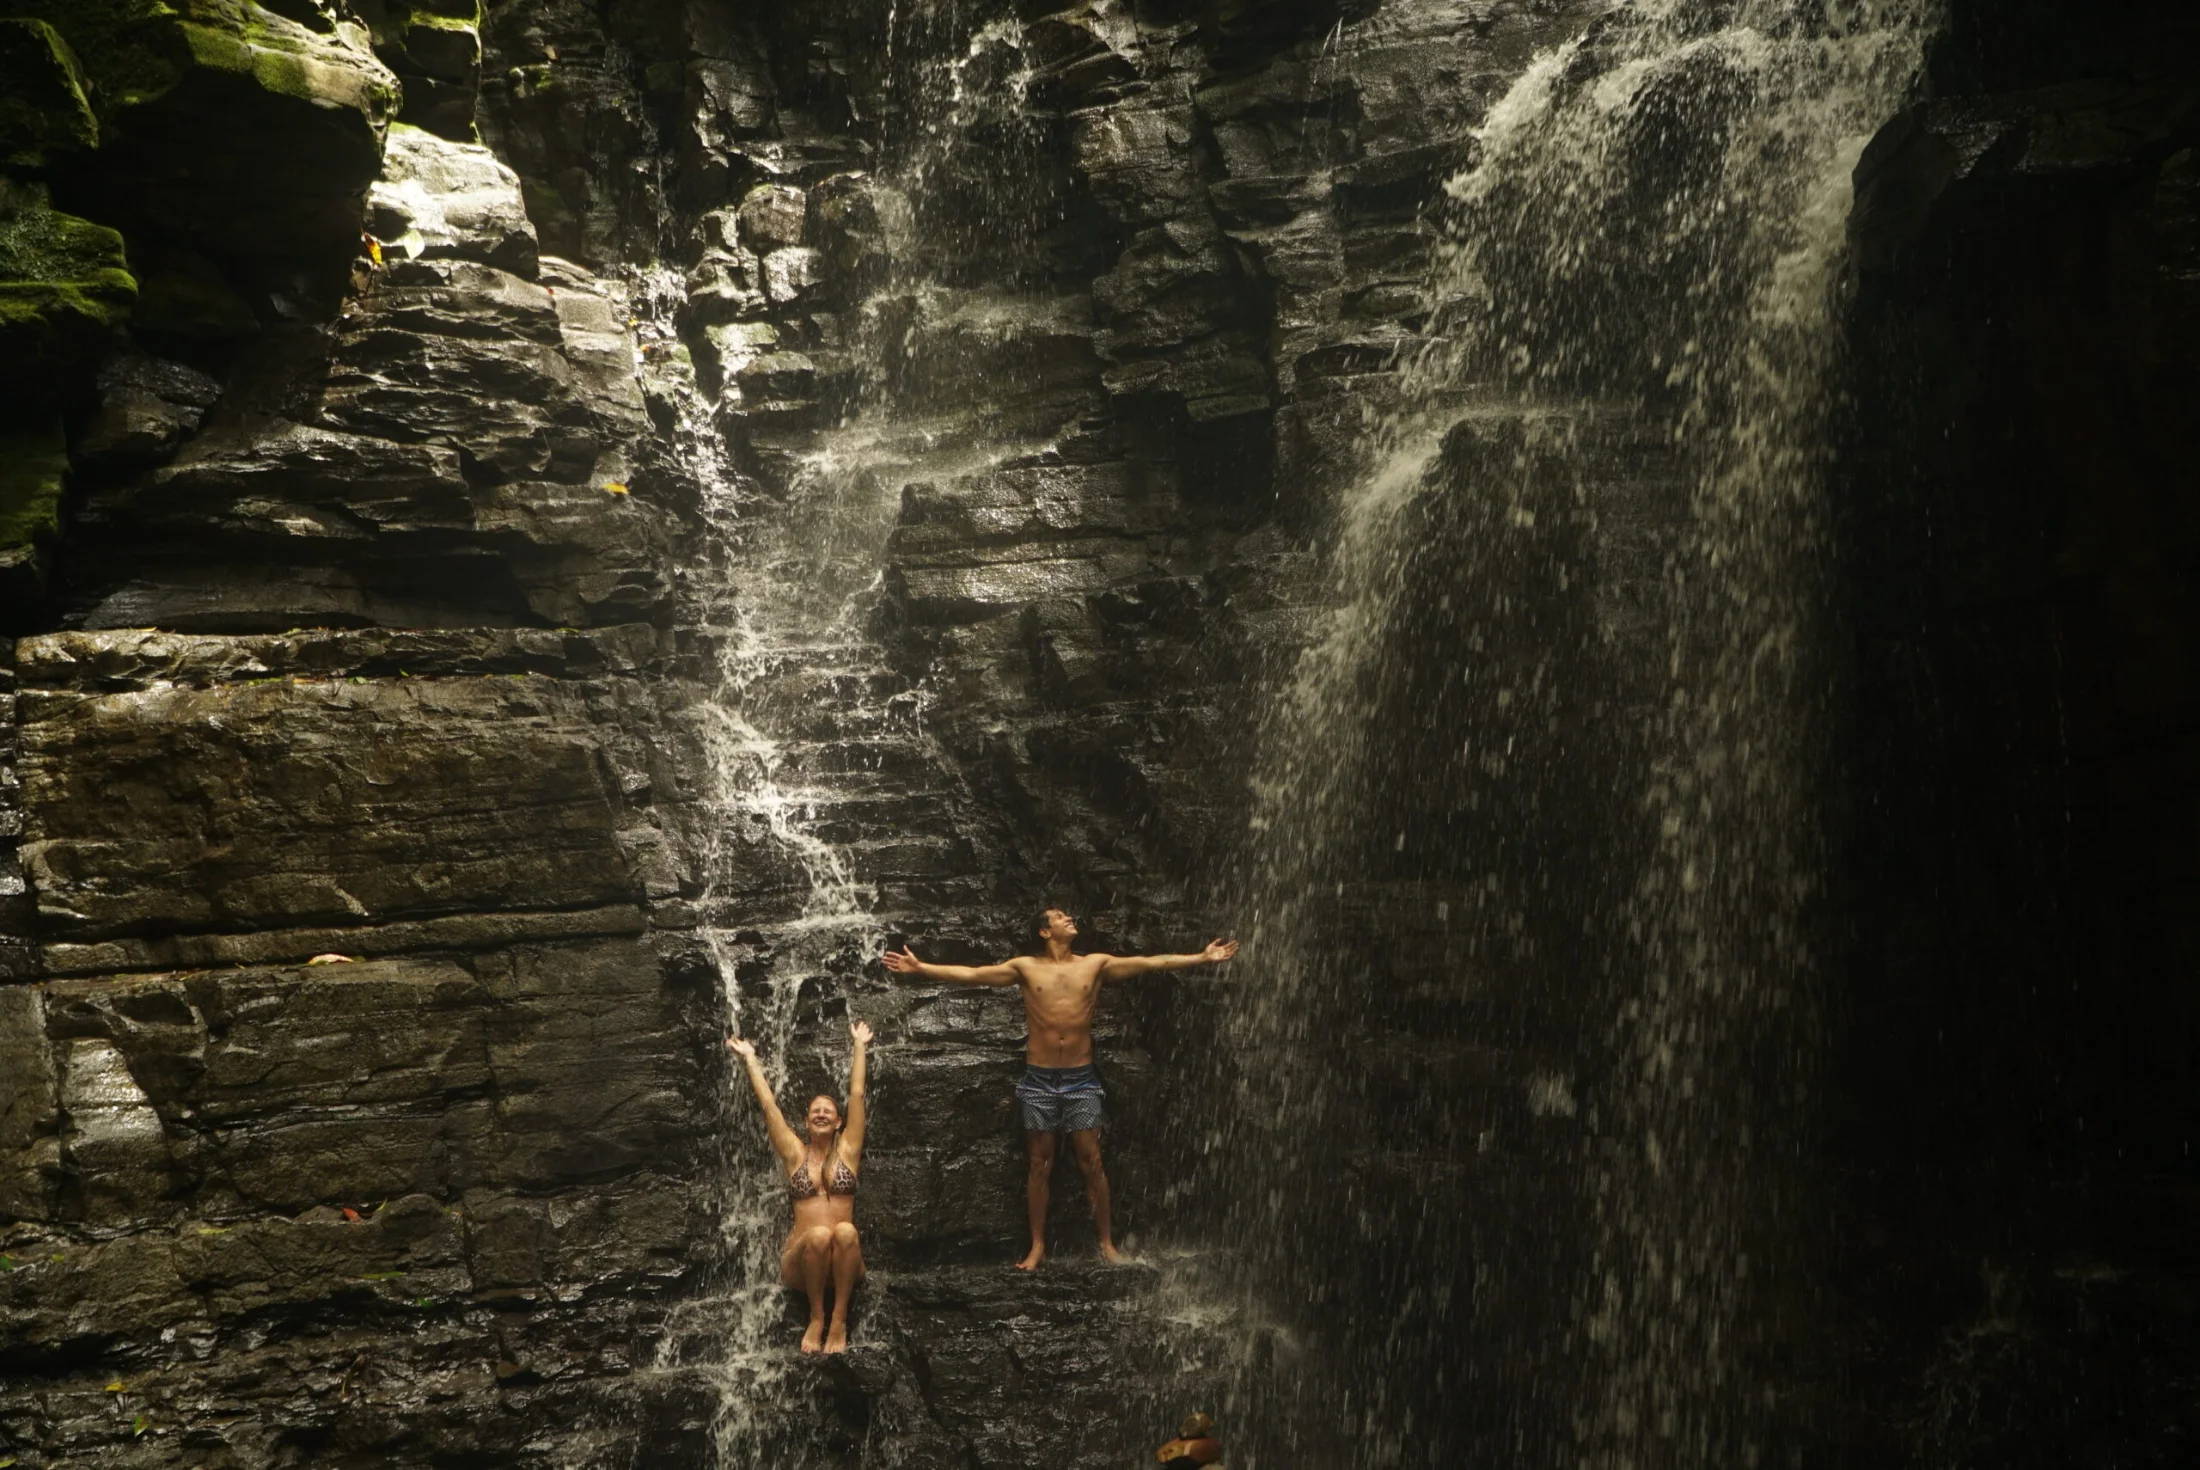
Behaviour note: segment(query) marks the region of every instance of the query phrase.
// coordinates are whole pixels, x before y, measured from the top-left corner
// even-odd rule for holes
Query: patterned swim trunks
[[[1096,1068],[1089,1064],[1077,1067],[1052,1068],[1029,1065],[1015,1088],[1026,1132],[1074,1132],[1103,1127],[1105,1091]]]

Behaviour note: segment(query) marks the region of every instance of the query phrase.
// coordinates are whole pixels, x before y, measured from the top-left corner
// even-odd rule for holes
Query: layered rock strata
[[[1530,57],[1587,26],[1598,4],[1360,0],[779,7],[476,0],[0,0],[0,593],[13,633],[0,756],[0,1145],[0,1459],[47,1464],[1117,1464],[1245,1374],[1290,1373],[1303,1330],[1412,1355],[1381,1425],[1335,1424],[1321,1452],[1371,1463],[1571,1452],[1576,1168],[1599,1144],[1580,948],[1457,953],[1508,840],[1533,828],[1571,855],[1582,792],[1492,779],[1473,823],[1384,782],[1323,930],[1361,968],[1317,1019],[1340,1076],[1304,1164],[1339,1191],[1309,1249],[1372,1232],[1399,1246],[1307,1270],[1311,1300],[1254,1303],[1217,1284],[1219,1162],[1199,1157],[1243,1059],[1217,1054],[1218,1019],[1258,964],[1110,996],[1103,1020],[1118,1220],[1158,1269],[1089,1268],[1075,1175],[1057,1183],[1057,1269],[1020,1280],[1015,1003],[999,993],[889,986],[870,961],[888,938],[950,962],[999,958],[1040,901],[1083,910],[1095,944],[1175,950],[1227,929],[1254,733],[1289,661],[1324,614],[1319,533],[1400,391],[1397,364],[1447,331],[1424,288],[1440,236],[1425,210]],[[1933,380],[2028,286],[1990,271],[1913,335],[1896,323],[2005,219],[2135,201],[2105,252],[2147,303],[2103,329],[2140,352],[2143,437],[2175,466],[2191,118],[2174,83],[1925,107],[1872,150],[1858,233],[1866,346]],[[1625,413],[1461,428],[1438,456],[1431,544],[1503,534],[1477,490],[1509,463],[1548,469],[1518,580],[1454,590],[1439,563],[1408,569],[1436,635],[1495,628],[1517,655],[1556,624],[1604,653],[1503,711],[1449,678],[1393,690],[1371,758],[1399,773],[1443,760],[1462,720],[1502,739],[1639,707],[1675,513],[1666,451]],[[2048,1270],[2021,1333],[1999,1299],[1934,1315],[1855,1292],[1873,1328],[1780,1371],[1812,1454],[1970,1465],[2041,1442],[2025,1415],[2131,1272],[2150,1287],[2123,1321],[2174,1338],[2176,1250],[2114,1253],[2074,1225],[2033,1238],[2107,1255],[2113,1276]],[[875,1270],[845,1362],[793,1363],[770,1328],[732,1353],[770,1164],[717,1045],[729,1012],[778,1025],[787,1086],[830,1086],[850,1013],[882,1032],[862,1214]],[[1955,1301],[1974,1238],[1860,1170],[1902,1247],[1924,1300]],[[2068,76],[2051,57],[2014,64],[1962,6],[1938,87],[2009,91]],[[2112,744],[2169,789],[2181,699],[2164,676]],[[1961,462],[1886,491],[1897,564]],[[2146,1415],[2183,1380],[2159,1358],[2087,1401]],[[1881,711],[1912,721],[1904,639],[1871,627]],[[2101,555],[2114,609],[2161,604],[2156,561]],[[2120,492],[2074,554],[2157,542]],[[1960,704],[1970,645],[1944,633],[1916,666]],[[1999,379],[1970,445],[2031,419]],[[1583,501],[1552,467],[1560,443],[1601,466]],[[1931,444],[1932,417],[1882,406],[1895,445]],[[1926,1023],[1868,987],[1859,1004],[1921,1037]],[[2151,43],[2126,38],[2071,71],[2113,71]],[[2008,1422],[1957,1422],[1975,1380]],[[2168,971],[2183,931],[2138,924]],[[2021,359],[2068,376],[2050,330]],[[2034,1155],[2018,1142],[1987,1173],[2021,1179]],[[2169,895],[2179,868],[2166,847],[2144,890]],[[1538,922],[1604,880],[1579,870]],[[1535,574],[1560,563],[1598,575],[1556,590]],[[1924,931],[1902,896],[1861,904]],[[1908,745],[1874,779],[1914,786]]]

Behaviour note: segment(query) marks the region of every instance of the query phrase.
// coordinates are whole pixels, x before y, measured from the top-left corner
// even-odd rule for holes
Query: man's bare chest
[[[1027,1000],[1036,1009],[1051,1012],[1065,1012],[1089,1009],[1096,1001],[1099,989],[1098,968],[1081,966],[1052,971],[1036,970],[1026,975],[1024,989]]]

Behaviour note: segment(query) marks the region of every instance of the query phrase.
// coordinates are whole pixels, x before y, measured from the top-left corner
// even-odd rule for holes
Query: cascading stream
[[[1579,40],[1539,59],[1483,121],[1478,162],[1448,183],[1430,344],[1403,368],[1402,409],[1369,428],[1367,470],[1337,511],[1325,627],[1301,655],[1264,734],[1243,900],[1266,977],[1234,1019],[1238,1048],[1267,1060],[1212,1148],[1232,1162],[1248,1312],[1290,1323],[1283,1302],[1333,1300],[1347,1325],[1296,1371],[1257,1353],[1240,1373],[1236,1419],[1266,1427],[1258,1463],[1286,1466],[1350,1438],[1357,1464],[1423,1463],[1447,1405],[1479,1448],[1527,1464],[1691,1467],[1758,1463],[1788,1429],[1755,1360],[1805,1307],[1804,1228],[1793,1157],[1807,1127],[1821,951],[1811,904],[1826,858],[1815,777],[1839,685],[1829,604],[1826,458],[1839,391],[1838,300],[1852,169],[1865,141],[1907,98],[1937,19],[1931,0],[1814,4],[1640,0],[1602,15]],[[1367,1080],[1339,1075],[1333,1049],[1373,1013],[1404,1046],[1425,1021],[1457,1018],[1505,1076],[1499,1083],[1435,1071],[1402,1114],[1373,1106]],[[1371,994],[1360,939],[1433,976],[1407,1001]],[[1439,1141],[1474,1149],[1452,1219],[1422,1190]],[[1506,1319],[1513,1294],[1571,1314],[1559,1325]],[[1522,1244],[1515,1221],[1531,1212],[1581,1222]],[[1382,939],[1377,910],[1426,918],[1416,937]],[[1444,1316],[1477,1338],[1436,1352]],[[1440,1381],[1444,1358],[1469,1361],[1467,1385]]]
[[[970,259],[961,231],[983,231],[991,221],[932,216],[920,207],[897,222],[873,287],[843,314],[854,383],[839,419],[809,432],[774,493],[738,468],[710,404],[690,380],[681,392],[676,449],[702,491],[710,535],[699,620],[717,654],[716,693],[700,714],[717,789],[705,848],[704,936],[716,962],[729,1023],[753,1039],[790,1116],[804,1101],[786,1090],[798,1076],[845,1087],[846,1031],[839,1019],[817,1025],[814,1046],[798,1056],[807,1014],[825,996],[855,997],[884,946],[887,904],[842,831],[852,820],[840,814],[883,780],[864,765],[864,743],[880,736],[921,741],[922,689],[897,692],[869,630],[905,483],[977,472],[1034,446],[969,430],[966,414],[947,411],[920,369],[963,365],[913,362],[928,324],[947,323],[949,343],[969,344],[973,312],[939,266]],[[724,1283],[669,1340],[672,1358],[709,1367],[719,1389],[713,1436],[718,1464],[731,1468],[784,1462],[813,1427],[795,1420],[801,1401],[778,1266],[787,1216],[784,1184],[763,1145],[764,1129],[736,1068],[724,1174]],[[967,178],[971,133],[1021,109],[1026,78],[1009,25],[968,25],[952,4],[905,19],[928,28],[909,77],[888,80],[915,93],[902,110],[925,124],[904,131],[905,146],[883,148],[889,210],[943,176]],[[759,926],[754,919],[756,872],[778,863],[800,874],[798,911]],[[669,345],[686,296],[680,278],[667,272],[649,281],[644,306]]]

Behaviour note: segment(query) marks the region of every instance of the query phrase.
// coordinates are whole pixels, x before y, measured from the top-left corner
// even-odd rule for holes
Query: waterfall
[[[1803,1174],[1826,953],[1814,904],[1827,856],[1819,787],[1840,684],[1826,465],[1840,394],[1838,316],[1851,171],[1866,140],[1909,96],[1937,18],[1930,0],[1639,0],[1537,61],[1483,119],[1475,162],[1448,182],[1428,341],[1401,369],[1403,407],[1369,424],[1366,470],[1336,510],[1322,614],[1263,731],[1241,898],[1264,975],[1234,1016],[1234,1054],[1259,1059],[1207,1149],[1226,1165],[1245,1311],[1272,1326],[1240,1365],[1234,1419],[1264,1428],[1260,1463],[1408,1464],[1477,1451],[1520,1464],[1700,1467],[1764,1462],[1797,1432],[1763,1361],[1808,1327]]]
[[[978,473],[1043,448],[1045,426],[1001,422],[979,411],[981,390],[1008,397],[983,370],[1030,322],[970,283],[1017,277],[998,260],[1036,232],[1000,228],[1015,209],[1014,183],[969,165],[972,150],[1019,139],[1027,74],[1013,25],[969,23],[951,2],[890,19],[888,33],[914,40],[898,68],[887,53],[875,170],[856,174],[881,220],[877,256],[854,272],[861,293],[836,314],[844,336],[810,344],[826,412],[788,427],[770,422],[768,400],[748,422],[745,450],[722,425],[743,420],[731,359],[716,401],[675,365],[666,370],[678,420],[669,437],[700,492],[709,534],[692,598],[714,664],[711,696],[696,712],[715,783],[699,843],[706,888],[698,906],[730,1026],[753,1039],[785,1109],[799,1109],[804,1082],[845,1089],[848,1016],[877,1017],[896,1002],[877,964],[890,925],[915,905],[867,873],[866,850],[881,843],[864,803],[913,791],[948,807],[957,785],[921,727],[927,689],[902,685],[874,633],[888,550],[907,484]],[[802,1456],[814,1398],[795,1345],[778,1263],[788,1224],[785,1189],[745,1082],[732,1068],[721,1185],[724,1262],[719,1288],[687,1308],[660,1356],[660,1367],[701,1367],[715,1384],[714,1458],[730,1470]],[[692,331],[683,279],[659,270],[637,292],[644,333],[669,349]],[[735,325],[740,351],[769,352],[775,314],[761,309]],[[872,1059],[873,1096],[891,1074],[891,1037]],[[896,770],[911,750],[929,770]],[[865,1346],[860,1299],[853,1347]],[[871,1296],[883,1280],[874,1248]],[[970,198],[971,178],[995,181]]]

